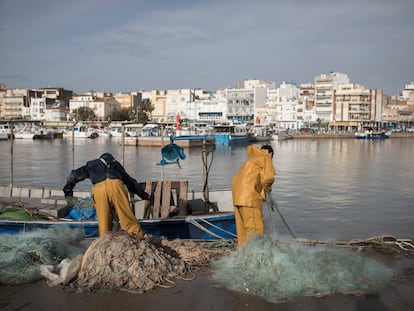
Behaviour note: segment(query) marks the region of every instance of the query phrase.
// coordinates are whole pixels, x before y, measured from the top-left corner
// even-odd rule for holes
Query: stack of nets
[[[84,292],[109,291],[119,290],[135,293],[145,292],[157,286],[162,287],[171,287],[175,285],[175,279],[190,280],[195,278],[194,272],[199,267],[207,264],[212,258],[217,256],[220,252],[189,240],[178,240],[170,241],[158,238],[138,239],[122,233],[109,233],[93,242],[85,253],[78,278],[72,285],[79,291]]]
[[[211,277],[214,285],[225,287],[235,291],[264,297],[267,301],[282,302],[301,296],[315,296],[319,297],[336,293],[353,294],[362,294],[375,292],[390,282],[393,276],[393,271],[388,267],[358,253],[332,245],[322,247],[316,246],[307,246],[300,244],[293,240],[278,240],[273,237],[266,236],[255,238],[243,248],[226,256],[221,257],[211,265],[213,273]]]
[[[83,236],[82,231],[68,228],[38,230],[31,232],[17,235],[7,234],[2,234],[0,240],[0,284],[4,284],[13,285],[29,283],[42,279],[41,270],[41,265],[57,266],[60,262],[66,258],[73,258],[82,253],[82,249],[78,243]]]

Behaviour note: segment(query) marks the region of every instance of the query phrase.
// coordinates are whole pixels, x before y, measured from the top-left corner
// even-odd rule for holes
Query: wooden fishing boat
[[[154,187],[154,196],[159,202],[151,202],[131,199],[132,207],[139,222],[145,234],[156,236],[161,236],[171,239],[175,238],[201,240],[232,239],[236,237],[235,220],[231,205],[231,192],[227,190],[209,191],[211,201],[207,202],[202,199],[203,193],[199,191],[193,191],[189,193],[185,191],[186,182],[147,182],[145,186]],[[10,190],[10,186],[0,186],[0,233],[16,233],[27,232],[38,229],[46,229],[54,227],[67,227],[81,229],[85,237],[99,237],[97,219],[92,220],[85,217],[74,219],[67,217],[74,203],[70,204],[62,197],[62,190],[35,187],[15,186]],[[89,192],[77,191],[74,195],[79,198],[88,198]],[[161,193],[169,197],[168,200],[161,198]],[[82,208],[81,202],[76,208]],[[26,212],[27,217],[20,216]],[[171,203],[176,199],[177,204]],[[177,189],[177,184],[182,186]]]

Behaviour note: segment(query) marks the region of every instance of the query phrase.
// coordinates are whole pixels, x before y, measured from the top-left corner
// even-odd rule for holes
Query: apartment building
[[[301,107],[303,110],[303,126],[306,127],[311,127],[313,123],[315,123],[317,119],[316,114],[315,103],[315,99],[314,95],[315,91],[314,85],[310,83],[303,83],[305,84],[300,84],[299,89],[299,102],[301,103]]]
[[[402,89],[401,95],[399,99],[404,100],[406,100],[408,105],[414,105],[414,82],[410,82],[410,83],[405,85],[403,91]]]
[[[29,109],[28,98],[26,89],[7,89],[3,94],[0,98],[0,118],[7,120],[16,119],[21,119],[25,117],[29,116]]]
[[[133,92],[129,93],[118,93],[114,95],[113,96],[116,101],[120,103],[120,108],[123,109],[131,109],[135,111],[141,106],[142,102],[142,96],[140,92]]]
[[[267,97],[269,89],[275,89],[275,82],[266,82],[262,80],[245,80],[243,83],[243,87],[241,88],[239,83],[237,88],[227,88],[218,92],[218,97],[225,98],[227,102],[227,119],[232,120],[237,120],[254,123],[259,120],[267,122],[268,118],[268,111],[267,107],[268,103]]]
[[[298,87],[294,83],[290,83],[282,82],[280,86],[273,92],[271,91],[267,93],[271,96],[271,101],[268,101],[268,106],[269,120],[276,125],[278,129],[297,129],[301,127],[303,123],[303,104],[299,100],[299,96],[300,92]]]
[[[315,91],[315,110],[317,118],[325,122],[329,122],[333,120],[333,98],[334,90],[337,89],[338,85],[351,82],[346,74],[332,72],[328,74],[322,74],[319,76],[315,77],[314,83]]]
[[[338,85],[337,89],[333,90],[334,94],[334,99],[332,108],[333,112],[332,120],[329,124],[330,127],[340,131],[346,131],[357,130],[361,128],[360,124],[366,124],[372,122],[379,121],[378,112],[381,113],[382,109],[382,94],[380,94],[375,90],[366,89],[361,85],[353,83],[344,84]]]
[[[219,98],[211,95],[207,98],[196,99],[195,101],[188,103],[186,111],[186,115],[190,122],[218,123],[227,120],[227,100],[223,97]]]
[[[167,111],[166,107],[166,103],[167,91],[163,90],[156,90],[146,91],[142,90],[141,92],[143,101],[149,101],[154,108],[154,109],[151,114],[151,119],[155,122],[166,121]]]

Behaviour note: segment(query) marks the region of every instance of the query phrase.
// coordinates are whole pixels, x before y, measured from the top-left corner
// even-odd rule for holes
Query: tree
[[[88,107],[81,107],[77,109],[74,109],[72,113],[71,114],[72,119],[73,119],[77,121],[95,121],[97,118],[93,110],[94,109],[92,109]]]
[[[147,122],[150,118],[151,120],[151,115],[152,111],[156,108],[149,102],[151,101],[145,101],[144,103],[140,105],[137,109],[136,116],[136,121],[139,122]]]
[[[134,120],[134,112],[132,108],[122,108],[120,109],[116,109],[110,114],[107,116],[113,121],[129,121]]]

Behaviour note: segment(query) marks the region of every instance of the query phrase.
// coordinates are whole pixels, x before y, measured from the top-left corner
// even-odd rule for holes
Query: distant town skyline
[[[391,96],[399,92],[414,79],[414,61],[412,55],[414,48],[414,1],[406,0],[389,1],[385,0],[351,0],[343,2],[325,0],[269,1],[263,0],[215,1],[187,0],[165,1],[134,1],[84,0],[64,1],[56,0],[23,1],[1,0],[0,5],[0,81],[8,88],[24,88],[61,87],[80,93],[90,91],[125,92],[157,89],[161,90],[199,88],[213,91],[225,87],[236,87],[237,83],[249,79],[274,81],[278,87],[282,82],[313,83],[315,77],[323,73],[338,72],[347,74],[351,82],[360,84],[367,88],[383,90],[384,94]]]

